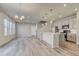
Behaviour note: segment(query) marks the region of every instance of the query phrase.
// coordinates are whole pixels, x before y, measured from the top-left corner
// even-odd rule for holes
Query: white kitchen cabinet
[[[74,33],[70,33],[68,34],[67,35],[67,40],[72,42],[76,42],[76,34]]]
[[[59,33],[46,32],[42,32],[42,40],[48,44],[51,48],[55,48],[59,47]]]

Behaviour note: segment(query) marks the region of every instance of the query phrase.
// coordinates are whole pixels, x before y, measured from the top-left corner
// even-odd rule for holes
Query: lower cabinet
[[[65,42],[65,40],[64,33],[60,33],[59,38],[59,46],[64,46]]]
[[[67,35],[67,40],[72,42],[76,42],[76,34],[74,33],[70,33],[68,34]]]

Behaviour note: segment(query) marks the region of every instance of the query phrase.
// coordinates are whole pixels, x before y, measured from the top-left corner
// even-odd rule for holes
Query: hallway
[[[68,46],[71,46],[72,43],[70,44],[70,43],[66,43],[66,44],[69,44],[67,47],[54,48],[54,49],[47,47],[45,44],[42,43],[42,42],[33,37],[30,37],[30,38],[17,38],[17,40],[14,40],[12,41],[6,45],[4,47],[0,48],[0,57],[2,55],[2,56],[69,56],[70,55],[70,56],[74,56],[74,55],[76,56],[79,55],[79,47],[76,47],[74,50],[73,49],[72,47],[68,47]],[[73,46],[74,46],[74,45]]]

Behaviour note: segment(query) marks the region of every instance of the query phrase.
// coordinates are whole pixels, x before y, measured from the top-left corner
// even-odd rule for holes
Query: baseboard
[[[1,45],[0,46],[1,49],[3,47],[12,41],[16,39],[16,37],[12,39]]]

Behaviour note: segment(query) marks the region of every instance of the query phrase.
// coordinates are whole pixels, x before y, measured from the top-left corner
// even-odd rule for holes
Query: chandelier
[[[14,19],[21,20],[25,19],[25,16],[21,15],[23,16],[19,16],[20,13],[22,8],[21,9],[22,6],[20,2],[17,7],[17,11],[16,9],[17,15],[13,16],[16,18]],[[19,11],[20,11],[20,12],[19,13]]]

